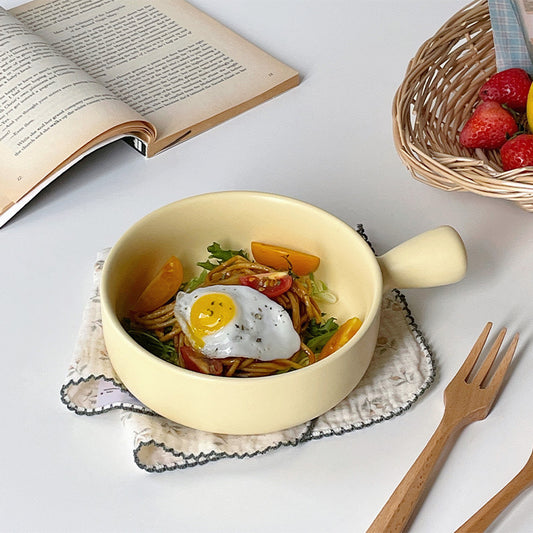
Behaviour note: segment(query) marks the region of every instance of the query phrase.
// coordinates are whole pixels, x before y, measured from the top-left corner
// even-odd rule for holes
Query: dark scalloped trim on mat
[[[60,390],[60,398],[62,402],[70,410],[79,415],[83,415],[90,416],[99,414],[117,409],[136,412],[149,415],[160,416],[144,405],[138,405],[125,402],[119,402],[90,410],[79,406],[73,403],[68,396],[68,389],[81,383],[87,383],[92,380],[97,381],[101,379],[105,381],[109,382],[118,387],[124,392],[131,394],[123,384],[112,378],[106,376],[102,374],[98,375],[91,374],[85,378],[81,378],[77,380],[71,380],[63,385]]]
[[[231,458],[240,459],[252,458],[259,455],[263,455],[269,452],[274,451],[282,447],[295,447],[312,439],[306,437],[318,419],[313,419],[307,423],[307,428],[301,437],[288,441],[281,441],[262,450],[257,450],[253,452],[246,452],[242,454],[234,453],[219,452],[213,451],[208,453],[190,454],[186,455],[180,452],[176,452],[163,444],[152,439],[141,443],[133,450],[134,460],[138,467],[150,473],[159,473],[167,471],[181,470],[192,467],[206,464],[210,462]],[[164,465],[151,467],[144,464],[139,460],[138,455],[142,447],[151,445],[158,447],[169,453],[175,457],[183,459],[184,463],[176,463],[171,466]]]

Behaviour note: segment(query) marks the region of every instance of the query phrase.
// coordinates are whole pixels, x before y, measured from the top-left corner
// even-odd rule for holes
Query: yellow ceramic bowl
[[[351,392],[365,373],[375,349],[383,291],[393,286],[402,287],[428,286],[454,282],[462,278],[466,267],[466,258],[462,241],[453,229],[445,226],[419,236],[377,258],[356,231],[329,213],[308,204],[286,197],[254,192],[239,191],[206,194],[178,201],[149,214],[130,228],[113,247],[104,266],[101,289],[102,320],[106,346],[115,371],[131,393],[154,411],[181,424],[206,431],[235,434],[250,434],[276,431],[308,421],[332,408]],[[325,281],[338,298],[338,302],[324,310],[338,318],[339,323],[355,315],[364,320],[361,329],[345,346],[324,360],[305,368],[279,375],[259,378],[229,378],[205,375],[177,367],[155,357],[133,341],[122,327],[120,321],[143,288],[169,256],[174,255],[183,261],[185,280],[198,274],[196,262],[207,259],[206,247],[214,241],[229,249],[248,249],[253,240],[294,248],[320,256],[321,262],[315,277]]]

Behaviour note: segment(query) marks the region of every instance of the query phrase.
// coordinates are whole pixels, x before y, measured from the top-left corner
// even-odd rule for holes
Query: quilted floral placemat
[[[435,369],[432,355],[410,312],[404,294],[394,289],[383,297],[381,322],[376,349],[368,370],[360,383],[352,393],[332,410],[304,424],[283,431],[261,435],[245,436],[215,434],[191,429],[157,415],[128,392],[114,371],[106,352],[102,331],[99,292],[100,276],[108,250],[103,250],[98,254],[94,269],[94,285],[82,317],[82,322],[72,359],[60,394],[62,402],[72,411],[80,415],[96,415],[115,409],[121,410],[121,421],[131,440],[135,464],[142,469],[151,472],[160,472],[190,467],[225,458],[245,458],[267,453],[285,446],[296,446],[314,440],[358,430],[401,414],[407,410],[434,381]],[[357,230],[366,238],[362,225]]]

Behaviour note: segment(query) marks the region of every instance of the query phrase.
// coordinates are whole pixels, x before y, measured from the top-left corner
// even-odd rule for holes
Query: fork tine
[[[494,397],[501,386],[516,349],[518,342],[520,334],[516,333],[513,338],[504,356],[498,366],[487,388],[493,392],[494,392]]]
[[[479,337],[473,346],[469,354],[460,368],[456,376],[466,380],[470,374],[476,363],[489,334],[490,331],[493,324],[490,322],[488,322],[481,333]]]
[[[487,377],[494,362],[498,353],[506,333],[506,328],[502,328],[497,337],[483,363],[472,380],[472,384],[481,387],[483,382]]]

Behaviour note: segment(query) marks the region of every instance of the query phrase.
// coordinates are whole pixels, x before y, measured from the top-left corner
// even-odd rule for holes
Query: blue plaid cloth
[[[523,2],[527,5],[532,5],[531,0],[488,0],[495,49],[497,70],[500,71],[509,68],[516,67],[521,68],[533,75],[533,46],[524,35],[525,32],[520,15],[519,2]]]

